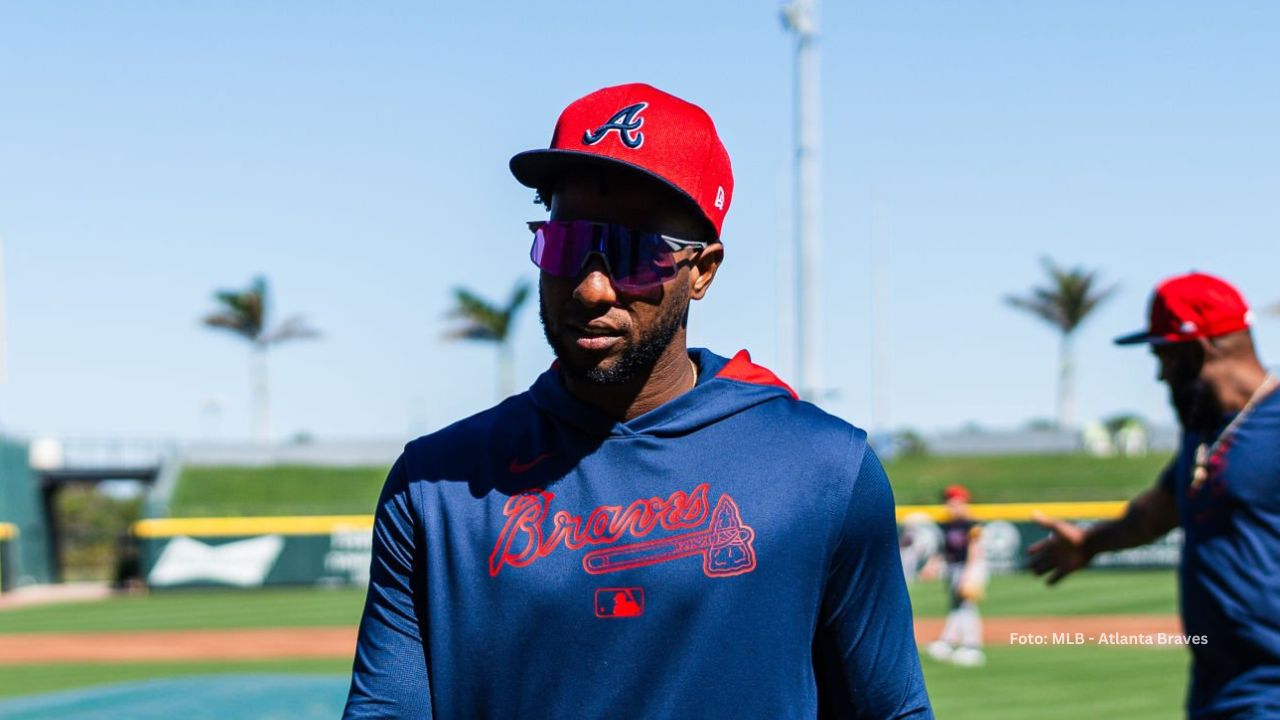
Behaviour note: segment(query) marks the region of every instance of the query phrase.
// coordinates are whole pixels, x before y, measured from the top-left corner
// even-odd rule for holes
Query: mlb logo
[[[636,617],[641,616],[644,610],[645,600],[643,588],[635,587],[628,588],[598,588],[595,593],[595,615],[599,618],[613,618]]]

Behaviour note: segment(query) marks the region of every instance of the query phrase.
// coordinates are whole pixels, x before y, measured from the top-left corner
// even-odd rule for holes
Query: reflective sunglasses
[[[530,258],[544,273],[561,278],[576,278],[591,255],[596,254],[601,256],[615,285],[624,290],[644,290],[652,288],[675,276],[679,267],[673,255],[678,251],[690,248],[705,249],[709,243],[679,239],[657,233],[641,231],[619,224],[575,220],[571,221],[535,221],[528,224],[534,235]]]

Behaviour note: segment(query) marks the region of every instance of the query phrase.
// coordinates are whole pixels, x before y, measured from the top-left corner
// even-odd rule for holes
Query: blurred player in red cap
[[[983,597],[987,577],[985,560],[980,540],[981,528],[972,518],[969,509],[970,491],[962,485],[950,485],[944,489],[943,496],[950,518],[942,524],[944,569],[943,580],[949,599],[949,609],[940,639],[929,645],[928,652],[933,658],[963,666],[978,666],[984,664],[985,656],[982,650],[982,623],[977,604]]]
[[[1052,534],[1030,548],[1032,569],[1053,583],[1088,564],[1097,553],[1145,544],[1180,526],[1185,534],[1180,572],[1181,606],[1185,637],[1194,655],[1186,714],[1195,719],[1280,717],[1280,393],[1275,392],[1278,382],[1259,361],[1250,331],[1251,313],[1241,294],[1226,281],[1198,272],[1164,280],[1154,291],[1147,329],[1116,339],[1119,344],[1148,343],[1159,362],[1159,379],[1166,384],[1183,431],[1181,448],[1152,488],[1132,499],[1123,517],[1084,529],[1054,518],[1037,518]]]

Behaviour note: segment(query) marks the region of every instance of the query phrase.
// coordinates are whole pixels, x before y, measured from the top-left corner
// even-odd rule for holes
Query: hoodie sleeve
[[[360,626],[349,695],[343,716],[344,720],[362,720],[366,718],[402,718],[408,720],[429,720],[433,715],[418,607],[425,596],[420,565],[422,561],[414,519],[416,515],[410,496],[403,455],[392,468],[378,502],[373,532],[372,559],[368,592]]]
[[[912,613],[899,553],[892,492],[885,471],[873,451],[868,446],[859,463],[851,499],[838,532],[837,543],[826,584],[814,646],[815,673],[818,683],[820,718],[920,719],[933,717],[923,678],[914,638]]]

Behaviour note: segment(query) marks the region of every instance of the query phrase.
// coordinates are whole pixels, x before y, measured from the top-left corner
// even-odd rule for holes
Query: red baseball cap
[[[943,491],[943,495],[944,501],[949,501],[953,499],[958,499],[966,503],[971,500],[971,495],[968,489],[962,485],[954,484],[946,487]]]
[[[525,186],[542,190],[549,189],[566,170],[603,165],[619,166],[639,171],[662,182],[690,201],[696,211],[709,222],[717,239],[732,198],[733,180],[730,160],[710,117],[702,108],[646,84],[634,83],[600,89],[573,102],[561,113],[548,149],[531,150],[512,156],[509,165],[514,177]]]
[[[1191,341],[1201,338],[1211,338],[1248,329],[1252,321],[1252,314],[1240,292],[1224,280],[1207,274],[1194,272],[1166,279],[1157,286],[1151,298],[1149,327],[1145,330],[1116,338],[1115,344],[1136,344],[1140,343],[1163,344]]]

